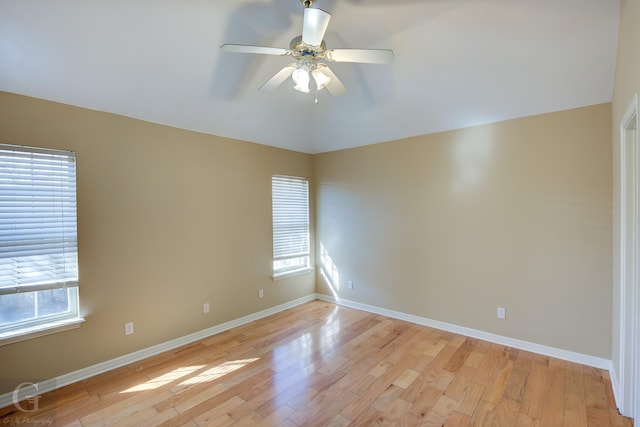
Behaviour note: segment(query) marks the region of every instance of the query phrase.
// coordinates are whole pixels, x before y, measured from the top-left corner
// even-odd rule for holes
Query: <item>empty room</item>
[[[91,2],[0,0],[0,425],[109,426],[371,426],[632,426],[640,415],[640,159],[637,128],[640,85],[640,3],[636,0],[397,0],[345,0],[95,1]]]

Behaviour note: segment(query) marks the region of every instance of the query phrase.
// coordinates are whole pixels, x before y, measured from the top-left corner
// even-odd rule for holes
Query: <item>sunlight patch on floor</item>
[[[207,370],[197,375],[187,379],[180,383],[179,385],[190,385],[213,381],[214,380],[235,371],[244,367],[260,359],[257,358],[252,358],[250,359],[244,359],[225,362],[213,368]]]
[[[195,366],[181,367],[172,371],[125,390],[120,393],[141,392],[139,391],[153,390],[191,374],[207,366],[205,365],[199,365]]]

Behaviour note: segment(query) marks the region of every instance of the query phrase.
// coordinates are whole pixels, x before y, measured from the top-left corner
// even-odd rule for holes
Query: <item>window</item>
[[[308,182],[306,178],[275,175],[272,178],[272,206],[273,228],[273,274],[274,278],[285,275],[301,272],[310,269],[309,197]]]
[[[79,324],[78,283],[76,208],[75,153],[67,151],[0,145],[0,340],[10,340],[18,336],[33,334],[42,335],[42,331],[50,328],[69,329],[63,325]]]

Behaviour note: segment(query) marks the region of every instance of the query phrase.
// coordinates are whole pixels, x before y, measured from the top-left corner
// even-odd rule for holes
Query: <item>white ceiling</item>
[[[289,80],[272,93],[259,92],[257,88],[290,61],[288,57],[223,53],[218,48],[223,43],[252,44],[288,48],[290,40],[301,33],[303,6],[296,0],[0,0],[0,90],[118,114],[177,127],[311,153],[324,152],[530,115],[607,102],[612,99],[620,0],[316,0],[313,6],[333,14],[325,39],[328,48],[391,48],[396,55],[392,65],[329,63],[349,90],[345,96],[333,98],[321,90],[317,106],[313,96],[295,92]]]

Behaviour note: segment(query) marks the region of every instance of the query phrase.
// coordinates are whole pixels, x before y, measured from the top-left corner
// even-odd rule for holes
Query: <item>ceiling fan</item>
[[[291,41],[289,49],[281,48],[233,44],[222,44],[221,49],[226,52],[290,56],[294,58],[295,62],[288,64],[260,87],[260,91],[272,91],[291,76],[296,90],[305,93],[310,93],[310,83],[314,82],[316,91],[326,88],[334,96],[340,96],[346,92],[346,88],[343,84],[325,63],[320,61],[383,64],[387,64],[393,61],[394,55],[392,50],[384,49],[327,49],[323,39],[331,17],[330,14],[320,9],[311,8],[313,0],[300,0],[305,7],[302,34]]]

